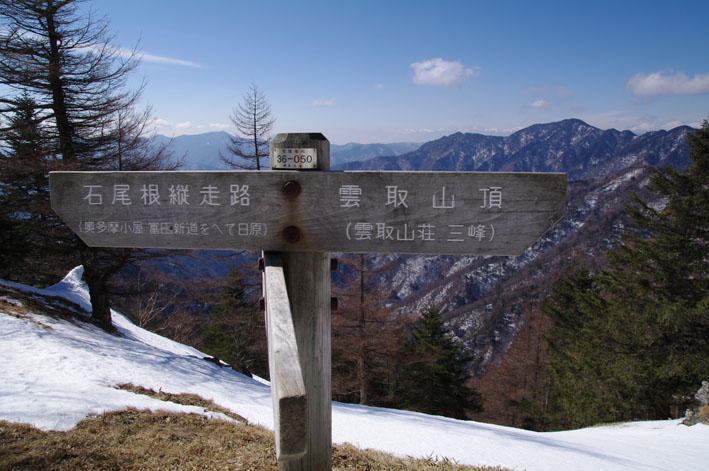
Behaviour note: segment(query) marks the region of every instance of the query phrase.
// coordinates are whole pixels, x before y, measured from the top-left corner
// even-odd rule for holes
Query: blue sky
[[[504,1],[385,1],[95,0],[89,3],[95,14],[107,16],[118,47],[137,47],[144,56],[134,81],[147,80],[144,99],[153,109],[158,131],[169,136],[222,130],[233,132],[229,116],[253,82],[269,100],[275,120],[274,132],[322,132],[332,143],[426,141],[459,131],[505,135],[532,124],[577,117],[599,128],[629,129],[637,133],[685,124],[696,126],[709,117],[708,1]]]

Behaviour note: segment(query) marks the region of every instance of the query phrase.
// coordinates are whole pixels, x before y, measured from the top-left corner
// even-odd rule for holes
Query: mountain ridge
[[[471,371],[482,376],[488,364],[504,352],[525,324],[523,313],[546,297],[558,277],[575,266],[602,266],[604,249],[616,243],[627,224],[625,207],[636,193],[653,201],[645,189],[652,168],[671,165],[680,171],[690,163],[686,134],[691,128],[684,126],[667,131],[658,131],[637,135],[629,131],[601,130],[578,120],[572,119],[559,122],[534,125],[505,137],[456,133],[422,145],[418,150],[396,157],[381,157],[345,167],[349,169],[388,170],[507,171],[526,172],[562,171],[569,174],[566,210],[564,218],[520,257],[424,256],[372,256],[371,263],[376,266],[393,266],[376,279],[377,291],[386,294],[386,306],[399,313],[416,313],[434,305],[440,308],[449,326],[475,359],[471,363]]]
[[[589,125],[578,119],[568,119],[557,122],[532,125],[507,136],[490,136],[473,133],[455,133],[424,144],[415,151],[397,156],[385,156],[338,166],[342,170],[372,170],[489,171],[566,172],[571,180],[582,180],[612,173],[633,164],[663,166],[669,162],[683,167],[689,164],[688,158],[681,148],[685,133],[692,128],[682,125],[667,131],[652,131],[638,136],[630,131],[604,130]],[[650,146],[660,150],[657,154],[647,151]]]

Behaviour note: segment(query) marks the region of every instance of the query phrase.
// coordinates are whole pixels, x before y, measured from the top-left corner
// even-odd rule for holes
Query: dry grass
[[[266,429],[246,424],[210,419],[200,415],[142,411],[128,409],[87,419],[68,432],[44,432],[24,424],[16,424],[0,421],[0,471],[11,471],[140,470],[147,471],[183,470],[277,470],[273,434]],[[344,471],[380,470],[449,471],[484,469],[463,466],[444,461],[401,459],[383,453],[357,449],[348,445],[333,447],[333,469]]]
[[[441,460],[427,459],[399,458],[386,453],[370,450],[362,450],[348,444],[343,445],[337,445],[333,447],[333,470],[342,471],[404,471],[408,470],[419,471],[505,471],[503,467],[476,467],[458,464],[446,459]]]
[[[115,388],[139,394],[145,395],[158,400],[171,402],[182,405],[202,407],[207,411],[218,412],[245,424],[248,423],[246,419],[226,408],[220,406],[210,400],[205,399],[198,395],[184,393],[178,394],[168,393],[161,391],[156,392],[154,390],[131,384],[126,383],[117,385]]]
[[[277,470],[272,434],[261,428],[206,418],[200,415],[128,410],[109,413],[82,422],[69,432],[43,432],[26,425],[0,422],[0,470],[46,471],[95,470],[230,470]]]

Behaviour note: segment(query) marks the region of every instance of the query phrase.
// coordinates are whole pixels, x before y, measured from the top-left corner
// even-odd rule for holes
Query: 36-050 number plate
[[[317,169],[317,148],[271,148],[270,164],[272,169]]]

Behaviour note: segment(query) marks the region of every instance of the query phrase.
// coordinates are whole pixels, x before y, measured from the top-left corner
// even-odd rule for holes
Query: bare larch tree
[[[222,161],[231,168],[252,169],[261,170],[261,159],[269,156],[269,144],[270,134],[275,120],[272,116],[270,105],[261,91],[255,84],[251,84],[249,90],[244,96],[241,102],[234,109],[230,118],[237,131],[237,135],[230,138],[228,149],[230,155],[220,155]]]

